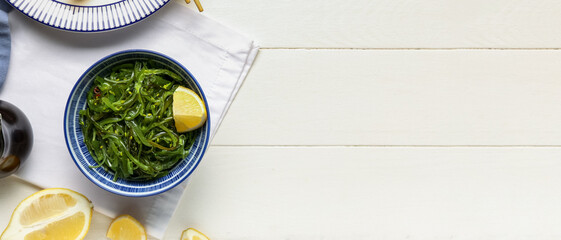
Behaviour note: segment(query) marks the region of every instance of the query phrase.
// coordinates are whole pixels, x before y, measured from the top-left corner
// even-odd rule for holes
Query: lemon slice
[[[146,240],[147,236],[146,232],[142,224],[140,223],[130,215],[121,215],[113,220],[110,225],[108,231],[106,235],[109,239],[114,240]]]
[[[210,240],[208,237],[199,231],[190,227],[182,232],[181,239],[182,240]]]
[[[176,130],[180,133],[184,132],[191,131],[200,127],[204,124],[207,118],[207,114],[204,101],[192,90],[181,86],[179,86],[175,91],[173,95],[173,107],[172,107]]]
[[[58,188],[52,188],[40,191],[28,197],[18,204],[13,213],[7,227],[0,237],[0,240],[33,240],[37,239],[46,240],[66,240],[83,239],[86,235],[90,226],[93,208],[91,201],[81,194],[68,189]]]

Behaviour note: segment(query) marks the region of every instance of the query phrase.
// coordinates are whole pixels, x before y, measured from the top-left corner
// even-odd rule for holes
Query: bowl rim
[[[78,156],[72,152],[67,129],[67,120],[70,103],[72,99],[73,93],[77,90],[77,86],[84,80],[86,76],[91,70],[110,58],[120,55],[133,53],[157,55],[170,61],[175,64],[187,73],[197,87],[205,104],[205,106],[207,113],[206,129],[210,130],[211,125],[210,113],[207,98],[202,88],[199,83],[190,71],[184,66],[176,60],[162,53],[156,51],[144,49],[129,49],[125,50],[121,50],[105,56],[98,60],[86,69],[76,81],[72,89],[71,90],[66,103],[63,119],[63,130],[65,138],[65,142],[70,155],[76,166],[82,173],[87,178],[97,186],[109,192],[119,195],[129,197],[147,197],[156,195],[167,191],[175,187],[185,181],[196,169],[202,160],[208,147],[210,136],[210,131],[205,136],[200,157],[195,158],[194,166],[184,175],[180,177],[169,185],[158,189],[147,192],[132,192],[118,191],[112,188],[99,183],[94,179],[80,167],[81,165],[77,160]]]

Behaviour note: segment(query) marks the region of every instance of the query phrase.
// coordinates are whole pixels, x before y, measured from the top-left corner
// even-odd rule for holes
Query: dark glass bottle
[[[15,172],[30,154],[33,143],[33,134],[31,124],[23,112],[13,104],[0,100],[0,171],[0,178],[5,177]]]

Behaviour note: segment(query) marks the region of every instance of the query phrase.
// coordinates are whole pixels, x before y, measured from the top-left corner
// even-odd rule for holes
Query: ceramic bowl
[[[188,156],[173,167],[167,175],[157,179],[145,181],[137,181],[120,179],[114,180],[114,174],[105,170],[101,167],[97,168],[90,167],[97,165],[83,141],[84,137],[79,121],[79,111],[86,108],[87,93],[92,85],[95,76],[108,74],[113,67],[128,62],[133,62],[139,60],[148,60],[163,68],[167,68],[182,77],[186,81],[183,85],[193,90],[206,102],[206,97],[199,84],[190,72],[178,62],[160,53],[146,50],[127,50],[112,54],[101,59],[88,68],[77,81],[70,94],[66,105],[64,117],[64,131],[67,147],[77,167],[88,179],[101,188],[116,194],[132,197],[141,197],[155,195],[166,191],[176,186],[187,179],[201,161],[208,145],[210,130],[210,116],[206,122],[197,132],[197,136]],[[206,104],[207,113],[209,113],[208,104]]]

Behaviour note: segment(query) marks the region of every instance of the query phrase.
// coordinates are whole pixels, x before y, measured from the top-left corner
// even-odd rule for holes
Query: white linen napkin
[[[16,11],[9,14],[12,34],[12,55],[6,82],[0,92],[0,98],[16,105],[24,111],[30,120],[34,131],[34,145],[31,155],[16,175],[41,187],[64,187],[80,192],[92,200],[96,211],[112,217],[122,214],[129,214],[138,219],[146,228],[149,235],[161,239],[186,186],[186,182],[162,194],[143,198],[122,197],[108,192],[91,183],[76,167],[66,147],[63,131],[63,115],[68,96],[76,81],[84,71],[96,61],[112,53],[127,49],[146,49],[160,52],[175,59],[184,65],[200,83],[206,95],[210,111],[212,138],[235,95],[249,70],[258,51],[257,44],[238,33],[190,9],[172,1],[152,16],[132,26],[114,31],[91,34],[65,32],[48,27],[36,22]]]

